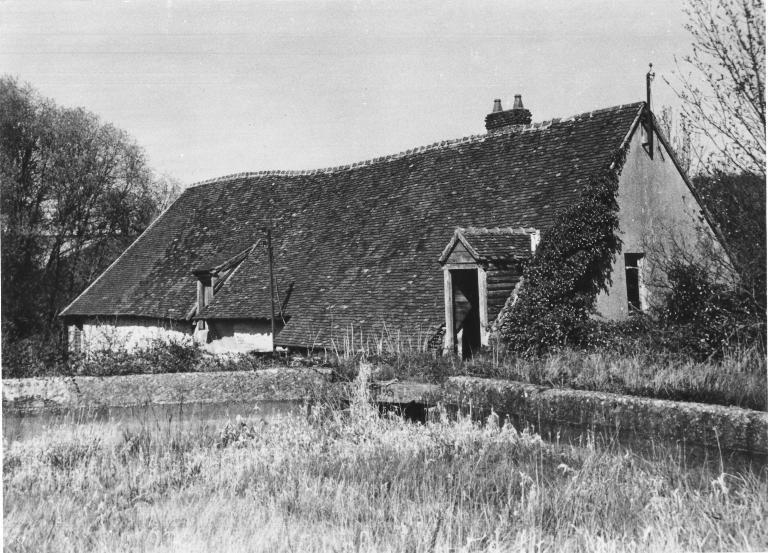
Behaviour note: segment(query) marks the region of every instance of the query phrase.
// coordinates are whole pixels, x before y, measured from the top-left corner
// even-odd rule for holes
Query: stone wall
[[[516,382],[466,377],[451,377],[441,387],[441,400],[446,404],[483,411],[493,410],[501,415],[508,415],[516,419],[532,423],[535,428],[544,423],[550,426],[559,424],[582,428],[615,431],[641,439],[650,439],[668,442],[683,442],[716,449],[764,454],[768,454],[768,413],[733,407],[696,403],[679,402],[606,393],[550,388]]]
[[[708,404],[678,402],[605,393],[551,388],[509,381],[464,377],[451,377],[441,385],[396,381],[372,383],[372,395],[375,400],[385,403],[433,405],[438,402],[463,409],[471,408],[479,413],[494,412],[520,422],[529,423],[538,429],[560,425],[582,430],[617,431],[632,438],[647,439],[670,443],[683,442],[708,448],[768,455],[768,413]],[[2,393],[3,409],[24,410],[55,408],[141,405],[145,404],[206,403],[256,401],[287,401],[349,395],[348,385],[332,382],[331,369],[297,368],[276,368],[249,372],[190,373],[96,377],[4,379]]]
[[[60,377],[17,379],[4,379],[2,383],[2,399],[3,409],[28,410],[46,408],[56,408],[143,405],[141,404],[208,403],[248,401],[284,401],[299,400],[319,394],[329,381],[332,372],[328,369],[308,369],[276,368],[244,372],[183,373],[102,377]]]

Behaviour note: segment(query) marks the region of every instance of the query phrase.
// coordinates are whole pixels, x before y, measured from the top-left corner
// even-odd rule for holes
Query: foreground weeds
[[[585,447],[557,447],[491,418],[485,425],[439,413],[436,420],[422,425],[379,415],[365,400],[364,381],[358,398],[345,412],[315,407],[310,415],[234,420],[221,429],[150,426],[131,431],[111,427],[52,430],[47,436],[4,445],[4,546],[7,551],[581,551],[755,550],[768,548],[768,475],[765,469],[735,475],[684,466],[667,453],[650,458],[589,442]]]

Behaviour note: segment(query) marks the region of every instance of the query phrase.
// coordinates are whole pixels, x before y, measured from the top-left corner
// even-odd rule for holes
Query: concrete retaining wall
[[[444,403],[462,408],[471,407],[485,412],[493,408],[497,413],[533,423],[564,424],[585,428],[617,430],[637,437],[671,442],[682,441],[707,447],[733,451],[768,454],[768,413],[739,408],[697,403],[688,403],[620,395],[608,393],[549,388],[516,382],[466,377],[452,377],[441,387],[441,398]]]
[[[151,403],[157,404],[186,403],[212,403],[232,401],[284,401],[304,399],[320,392],[330,379],[331,369],[306,369],[277,368],[248,372],[184,373],[103,377],[61,377],[18,379],[3,379],[2,384],[2,409],[28,410],[46,408],[61,408],[90,406],[127,406]]]

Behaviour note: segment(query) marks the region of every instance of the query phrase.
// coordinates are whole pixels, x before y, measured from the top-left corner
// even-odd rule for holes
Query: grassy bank
[[[466,361],[420,347],[394,343],[352,353],[348,350],[284,353],[275,358],[262,354],[243,354],[227,356],[213,356],[189,344],[156,344],[145,350],[133,353],[123,351],[103,352],[72,361],[69,365],[40,368],[30,373],[39,376],[112,376],[132,374],[157,374],[187,372],[250,371],[282,367],[321,366],[333,369],[337,380],[352,380],[356,375],[359,361],[364,358],[374,363],[376,379],[387,380],[394,378],[438,383],[450,376],[463,375],[506,379],[554,387],[607,392],[680,401],[692,401],[736,406],[759,410],[768,410],[768,372],[765,349],[760,345],[730,349],[717,359],[697,360],[685,355],[659,351],[638,346],[616,350],[607,349],[588,352],[567,349],[537,356],[516,355],[500,348],[487,350]],[[4,373],[4,377],[14,376],[12,372]],[[20,374],[26,375],[30,371],[20,370]]]
[[[367,402],[356,401],[348,413],[316,408],[311,417],[277,416],[261,421],[233,421],[221,430],[201,425],[186,428],[158,420],[132,432],[112,425],[53,429],[45,436],[4,446],[4,546],[7,551],[107,551],[130,550],[167,551],[478,551],[747,550],[768,548],[768,471],[734,474],[686,466],[668,452],[658,452],[651,458],[591,443],[582,448],[553,446],[532,435],[494,424],[480,426],[466,419],[417,425],[395,418],[379,418]]]
[[[583,352],[568,350],[533,358],[507,356],[497,360],[478,360],[477,364],[470,362],[465,365],[466,373],[557,387],[607,392],[680,401],[692,401],[736,406],[760,410],[768,409],[768,388],[765,352],[759,346],[729,351],[720,359],[697,361],[687,357],[646,351],[618,352]]]
[[[730,351],[720,359],[697,361],[685,356],[638,350],[619,352],[612,351],[586,352],[567,349],[539,356],[522,356],[503,352],[489,351],[465,361],[452,356],[437,356],[429,353],[409,352],[375,354],[366,357],[376,365],[376,378],[440,382],[449,376],[463,375],[505,379],[553,387],[606,392],[679,401],[691,401],[736,406],[759,410],[768,410],[768,391],[766,357],[760,346]],[[343,378],[354,378],[360,357],[340,355],[330,361]]]

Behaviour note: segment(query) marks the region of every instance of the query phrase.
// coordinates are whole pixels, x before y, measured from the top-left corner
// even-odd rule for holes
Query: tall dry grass
[[[355,400],[347,411],[316,408],[310,416],[279,416],[232,421],[217,432],[204,425],[183,427],[164,422],[129,431],[115,425],[54,428],[47,435],[4,445],[4,546],[7,551],[641,551],[758,550],[768,548],[768,474],[766,470],[732,474],[685,466],[669,452],[648,457],[590,441],[582,447],[556,446],[493,419],[483,426],[463,417],[453,421],[443,412],[438,420],[421,425],[393,417],[380,417],[367,400],[368,369],[362,371]]]

